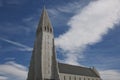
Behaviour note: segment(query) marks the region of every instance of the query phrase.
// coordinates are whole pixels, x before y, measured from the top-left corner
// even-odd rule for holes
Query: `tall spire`
[[[42,12],[39,24],[38,25],[37,34],[39,34],[39,32],[46,30],[50,32],[54,31],[53,30],[49,17],[45,6],[44,5]]]
[[[59,80],[59,76],[58,65],[57,63],[55,50],[54,39],[53,29],[51,23],[46,9],[45,6],[44,6],[38,26],[36,39],[34,45],[33,53],[32,55],[29,69],[28,76],[27,80]]]

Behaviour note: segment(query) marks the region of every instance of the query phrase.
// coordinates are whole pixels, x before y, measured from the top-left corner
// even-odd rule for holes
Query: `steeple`
[[[44,5],[40,19],[40,21],[38,25],[37,34],[38,34],[40,33],[38,32],[45,31],[52,33],[53,31],[53,30],[49,17],[46,9]]]
[[[44,7],[42,11],[42,12],[38,26],[37,30],[36,34],[37,33],[36,39],[34,45],[34,47],[32,55],[29,69],[28,76],[27,80],[59,80],[58,69],[58,64],[56,60],[56,55],[54,45],[54,37],[53,30],[48,14],[46,8]]]

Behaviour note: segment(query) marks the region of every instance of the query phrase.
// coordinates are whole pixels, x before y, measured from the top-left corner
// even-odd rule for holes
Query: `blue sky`
[[[100,73],[103,79],[104,80],[119,80],[120,72],[120,38],[119,36],[120,32],[120,7],[119,5],[120,1],[118,0],[58,0],[46,0],[45,3],[50,18],[54,29],[55,41],[56,46],[57,58],[59,62],[77,65],[85,66],[90,67],[95,66]],[[35,38],[35,34],[44,2],[41,0],[0,0],[0,80],[25,80],[27,75],[28,69],[29,64],[32,52],[32,50]]]

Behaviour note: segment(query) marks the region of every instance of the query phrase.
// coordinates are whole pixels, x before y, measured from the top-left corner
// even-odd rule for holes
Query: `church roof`
[[[71,74],[79,75],[83,76],[96,77],[100,78],[99,75],[97,75],[93,69],[79,66],[70,65],[68,64],[58,63],[59,71],[60,73]]]

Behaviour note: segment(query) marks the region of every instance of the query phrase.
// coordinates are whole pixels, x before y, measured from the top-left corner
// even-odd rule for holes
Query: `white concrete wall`
[[[61,80],[102,80],[100,78],[92,77],[85,76],[77,75],[69,74],[59,73],[60,79]]]
[[[52,42],[53,38],[53,34],[51,34],[47,32],[43,32],[43,41],[42,45],[43,43],[42,48],[42,73],[44,74],[42,74],[44,78],[49,79],[51,78],[51,75],[52,71],[51,73],[52,62],[53,48],[53,40]]]

